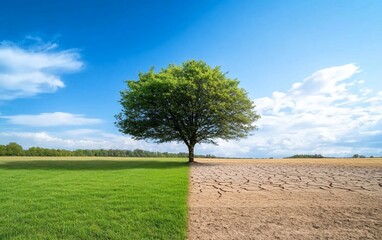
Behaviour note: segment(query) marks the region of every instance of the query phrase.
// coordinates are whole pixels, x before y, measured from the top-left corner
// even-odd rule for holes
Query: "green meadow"
[[[111,158],[77,157],[0,157],[0,239],[174,239],[185,239],[187,231],[188,166],[185,159]]]

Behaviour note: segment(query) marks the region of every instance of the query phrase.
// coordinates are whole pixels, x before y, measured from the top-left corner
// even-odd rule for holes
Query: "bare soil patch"
[[[189,201],[189,239],[381,239],[382,233],[382,159],[283,159],[261,160],[205,160],[199,159],[191,168],[191,183]]]

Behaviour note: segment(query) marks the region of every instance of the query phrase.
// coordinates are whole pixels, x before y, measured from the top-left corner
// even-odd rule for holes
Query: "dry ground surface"
[[[191,183],[189,201],[189,239],[382,239],[382,159],[288,159],[250,160],[224,160],[220,159],[208,160],[198,159],[191,169]]]

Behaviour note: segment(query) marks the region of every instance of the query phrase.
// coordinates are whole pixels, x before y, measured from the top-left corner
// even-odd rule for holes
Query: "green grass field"
[[[0,162],[0,239],[174,239],[185,239],[187,231],[187,205],[188,183],[188,169],[186,159],[135,159],[79,157],[67,158],[53,158],[1,157]]]

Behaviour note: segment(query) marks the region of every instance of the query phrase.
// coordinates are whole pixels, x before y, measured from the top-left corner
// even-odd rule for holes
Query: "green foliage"
[[[354,158],[365,158],[365,156],[363,155],[357,154],[355,154],[351,157]]]
[[[128,89],[121,92],[121,98],[120,102],[123,108],[121,113],[116,116],[116,124],[122,133],[129,134],[135,139],[150,139],[159,143],[173,141],[185,143],[189,147],[190,161],[192,160],[195,143],[216,143],[216,139],[237,139],[247,136],[250,131],[256,128],[253,124],[259,117],[254,111],[254,104],[247,96],[246,90],[238,87],[239,81],[228,78],[218,67],[212,68],[202,61],[190,60],[179,66],[173,64],[155,74],[153,67],[148,73],[140,73],[138,81],[127,81]]]
[[[290,157],[287,158],[323,158],[325,157],[320,154],[296,154],[298,155],[294,155]]]
[[[5,146],[5,155],[8,156],[23,156],[24,154],[23,147],[18,144],[14,142],[12,142]]]
[[[6,156],[7,151],[6,150],[6,146],[4,145],[0,145],[0,156]]]
[[[155,152],[147,151],[139,149],[131,150],[107,149],[95,149],[91,150],[87,149],[78,149],[74,151],[67,150],[61,149],[52,149],[36,147],[32,147],[27,150],[23,150],[21,146],[16,143],[11,143],[5,146],[0,144],[0,156],[49,156],[53,157],[78,156],[91,156],[114,157],[155,157],[178,158],[185,158],[189,155],[186,153],[177,153],[159,152]],[[196,157],[203,158],[216,158],[216,156],[210,155],[196,155]],[[8,148],[13,149],[8,151]]]
[[[146,159],[120,160],[108,159],[86,160],[79,158],[52,158],[41,160],[30,160],[31,158],[20,157],[11,160],[5,157],[0,159],[0,239],[173,239],[185,239],[187,228],[188,167],[182,159]]]

